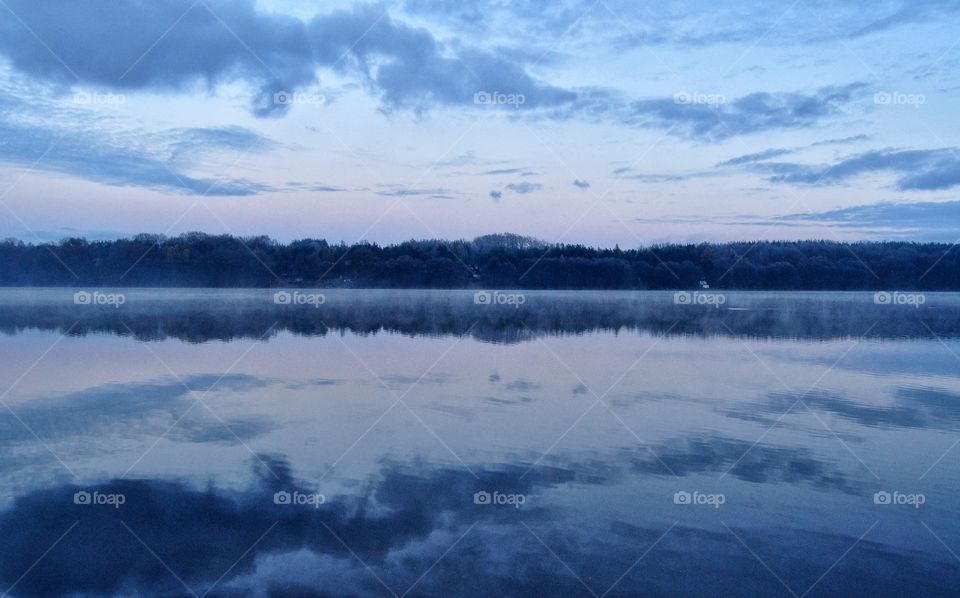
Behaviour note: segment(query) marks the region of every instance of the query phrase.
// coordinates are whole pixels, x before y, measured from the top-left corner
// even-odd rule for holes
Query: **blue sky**
[[[754,239],[904,239],[958,241],[960,177],[960,1],[637,2],[629,0],[506,1],[410,0],[383,3],[289,0],[0,0],[0,237],[52,240],[74,235],[108,239],[143,232],[173,234],[195,230],[292,239],[306,237],[387,242],[426,237],[464,238],[505,230],[556,241],[628,246],[671,241]]]

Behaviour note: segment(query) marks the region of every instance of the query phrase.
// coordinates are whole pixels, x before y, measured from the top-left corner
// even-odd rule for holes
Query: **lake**
[[[956,595],[960,577],[960,297],[954,294],[584,292],[289,290],[8,289],[0,292],[0,489],[0,591],[13,596],[87,595],[328,596],[676,596]]]

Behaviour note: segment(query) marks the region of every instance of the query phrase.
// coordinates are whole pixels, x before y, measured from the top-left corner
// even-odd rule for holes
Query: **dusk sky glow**
[[[508,231],[554,241],[627,246],[664,242],[770,239],[895,239],[957,241],[960,179],[960,67],[960,3],[953,1],[636,2],[632,0],[505,1],[401,0],[394,3],[311,2],[303,0],[140,0],[127,2],[2,0],[0,4],[0,237],[53,241],[69,236],[109,239],[143,232],[173,235],[188,231],[385,243],[414,238],[463,238]]]

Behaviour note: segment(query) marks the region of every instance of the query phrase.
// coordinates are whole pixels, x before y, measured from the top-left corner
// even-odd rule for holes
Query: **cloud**
[[[960,220],[960,200],[936,202],[892,202],[858,205],[817,212],[796,213],[772,218],[743,216],[726,219],[694,217],[663,219],[636,219],[644,223],[709,224],[716,226],[758,226],[768,232],[777,228],[786,231],[792,229],[809,229],[821,234],[824,226],[856,234],[854,238],[894,240],[905,240],[952,243],[957,241],[957,231],[954,223]]]
[[[169,148],[170,160],[174,162],[180,161],[193,162],[207,155],[213,150],[230,150],[234,152],[245,152],[269,150],[281,145],[249,129],[238,126],[198,128],[175,129],[169,130],[157,136],[157,145],[166,144]]]
[[[864,134],[861,134],[844,138],[830,139],[815,142],[804,146],[789,148],[772,148],[759,152],[747,154],[723,161],[715,165],[718,167],[737,166],[770,160],[774,158],[792,154],[804,149],[832,145],[846,145],[862,141],[868,140],[869,136]]]
[[[288,182],[284,187],[285,190],[298,191],[304,191],[314,193],[332,193],[349,191],[349,189],[344,187],[333,185],[315,184],[299,182]]]
[[[956,240],[956,228],[954,223],[960,220],[960,201],[946,201],[944,202],[913,202],[899,203],[893,202],[854,206],[821,212],[794,214],[777,219],[786,223],[799,223],[812,222],[827,223],[832,226],[865,229],[882,229],[888,231],[914,234],[919,233],[928,238],[942,240]]]
[[[890,172],[899,175],[894,186],[901,191],[941,190],[960,185],[960,154],[956,147],[927,150],[912,150],[890,149],[873,150],[844,159],[831,165],[814,166],[791,163],[771,163],[763,167],[773,172],[770,182],[822,186],[842,183],[859,175],[880,172]]]
[[[581,189],[587,189],[591,186],[589,182],[585,180],[576,179],[573,181],[573,185]]]
[[[447,160],[436,162],[434,166],[441,167],[453,167],[478,164],[479,163],[487,163],[476,156],[475,152],[469,151],[454,157]]]
[[[315,82],[315,65],[311,58],[312,50],[304,23],[292,16],[257,11],[253,0],[208,0],[196,3],[191,0],[107,3],[92,0],[40,3],[29,0],[7,0],[0,16],[0,51],[19,72],[64,85],[83,84],[115,89],[185,91],[201,86],[211,89],[223,83],[245,80],[257,88],[252,109],[258,115],[283,114],[290,106],[273,102],[274,92],[301,87]]]
[[[796,150],[788,148],[772,148],[760,152],[743,155],[718,163],[716,167],[734,166],[758,162],[793,153]]]
[[[244,196],[276,190],[267,185],[242,179],[196,177],[186,173],[206,161],[216,164],[221,153],[260,152],[280,145],[254,131],[241,127],[182,128],[155,132],[133,131],[120,132],[112,119],[99,117],[79,108],[65,108],[60,104],[37,98],[30,102],[8,95],[8,89],[0,90],[0,161],[78,177],[112,186],[139,187],[181,193],[194,193],[215,196]]]
[[[104,139],[93,133],[62,135],[56,131],[39,127],[22,126],[7,122],[0,122],[0,136],[8,142],[0,145],[0,160],[17,164],[29,164],[43,157],[37,168],[71,175],[112,186],[131,186],[183,193],[193,193],[214,196],[245,196],[275,190],[268,185],[241,179],[222,179],[198,178],[180,172],[161,157],[152,155],[136,147]]]
[[[950,0],[931,0],[921,3],[917,3],[906,1],[901,3],[896,9],[870,21],[866,24],[858,23],[844,33],[845,37],[852,38],[858,38],[885,31],[901,26],[943,18],[945,12],[953,12],[958,9],[958,5]]]
[[[777,230],[782,234],[788,231],[805,229],[809,232],[802,238],[809,238],[810,234],[821,236],[825,227],[846,231],[844,237],[877,240],[902,240],[953,243],[959,241],[955,223],[960,219],[960,200],[935,202],[892,202],[858,205],[817,212],[796,213],[771,218],[742,215],[729,218],[713,218],[705,216],[661,218],[638,218],[634,221],[651,224],[711,225],[715,227],[761,227],[765,235]]]
[[[10,11],[0,11],[0,51],[16,70],[32,78],[48,81],[65,88],[74,85],[124,90],[195,91],[198,87],[213,90],[222,84],[241,81],[255,88],[252,110],[256,116],[285,115],[291,103],[275,101],[274,93],[292,92],[317,83],[316,70],[322,66],[359,77],[387,109],[423,110],[436,105],[463,105],[474,102],[474,94],[481,91],[523,94],[525,107],[552,106],[573,100],[576,94],[538,81],[512,60],[478,48],[459,48],[454,55],[426,29],[409,26],[393,19],[381,5],[366,5],[319,15],[308,21],[278,13],[257,11],[254,0],[209,0],[197,3],[190,0],[168,0],[106,4],[93,0],[46,4],[25,0],[8,0]]]
[[[531,32],[562,33],[577,21],[569,39],[578,44],[607,43],[586,38],[616,22],[608,11],[599,8],[586,15],[590,1],[572,0],[548,7],[525,0],[508,3],[492,0],[465,7],[446,0],[410,1],[409,8],[384,4],[352,4],[303,17],[267,10],[268,3],[251,0],[165,0],[106,3],[97,0],[45,3],[32,0],[8,0],[9,11],[0,7],[0,62],[10,77],[29,81],[43,93],[62,98],[77,90],[182,94],[193,99],[220,90],[245,89],[256,117],[282,116],[292,105],[274,102],[273,94],[319,87],[319,73],[336,72],[336,84],[364,91],[382,111],[422,114],[430,110],[459,108],[480,116],[493,113],[518,118],[568,120],[655,129],[683,139],[714,142],[739,136],[828,125],[847,114],[867,86],[831,77],[819,88],[797,87],[783,81],[713,105],[676,102],[662,86],[646,98],[610,88],[589,87],[591,79],[573,71],[556,77],[539,62],[544,37],[517,37],[502,30],[498,35],[460,35],[513,20]],[[146,139],[104,124],[86,126],[92,109],[76,119],[65,113],[22,119],[21,107],[5,112],[0,106],[0,161],[29,165],[51,147],[40,167],[110,185],[239,197],[281,190],[303,190],[303,184],[279,186],[238,178],[219,181],[210,166],[219,153],[275,150],[279,145],[247,128],[180,128]],[[755,6],[743,11],[720,7],[678,16],[659,6],[642,10],[625,1],[611,0],[611,10],[638,28],[641,35],[655,26],[664,30],[648,43],[713,43],[708,38],[736,29],[766,29],[772,9]],[[955,165],[929,163],[913,173],[897,168],[900,189],[946,189],[958,184]],[[510,162],[485,162],[469,152],[437,166],[476,165],[470,175],[541,177]],[[809,184],[828,168],[784,164],[773,166],[778,182]],[[728,159],[717,166],[743,166],[785,157],[797,148],[783,147]],[[923,8],[908,16],[906,3],[881,12],[875,28],[895,26],[881,21],[891,15],[903,20],[929,19],[932,9]],[[523,106],[476,105],[477,92],[523,95]],[[390,196],[456,197],[451,189],[386,189],[380,193]],[[543,189],[538,183],[518,183],[500,188],[507,179],[479,187],[523,194]],[[700,175],[631,173],[637,181],[671,183]],[[862,17],[855,28],[846,20],[836,21],[837,31],[868,35]],[[346,190],[326,179],[308,191],[335,192]],[[86,124],[75,134],[55,125],[69,120]],[[852,143],[862,136],[815,143]],[[562,61],[563,47],[546,59]],[[700,28],[717,14],[724,15],[710,27]],[[589,181],[574,181],[577,188],[588,189]],[[734,20],[735,12],[745,12],[748,18]],[[692,34],[704,33],[699,40],[685,39]],[[827,7],[813,4],[818,14]]]
[[[845,145],[859,142],[869,140],[870,136],[866,134],[860,134],[843,138],[829,139],[816,142],[809,145],[809,147],[815,147],[829,145]]]
[[[933,0],[921,3],[899,0],[877,3],[863,0],[835,3],[812,0],[792,8],[783,3],[720,4],[706,0],[684,0],[661,4],[638,3],[631,0],[606,0],[604,10],[591,10],[594,4],[591,0],[569,0],[546,5],[536,0],[483,0],[462,6],[449,0],[408,0],[407,4],[417,13],[444,18],[459,26],[464,35],[487,35],[504,32],[509,36],[523,33],[540,42],[544,52],[553,48],[567,31],[575,28],[582,36],[567,41],[575,47],[590,43],[623,49],[662,46],[701,48],[738,43],[780,47],[816,43],[836,44],[837,39],[856,39],[910,25],[941,19],[960,8],[953,0]]]
[[[360,80],[386,111],[409,110],[419,114],[434,107],[454,106],[517,111],[517,105],[475,104],[475,94],[482,92],[523,96],[522,110],[541,111],[553,118],[604,118],[638,126],[664,128],[683,136],[700,139],[720,139],[769,130],[806,127],[839,113],[839,107],[860,91],[861,84],[822,88],[814,92],[753,93],[723,105],[678,104],[671,97],[626,101],[615,91],[602,89],[567,89],[539,80],[527,72],[527,62],[513,54],[462,44],[443,44],[429,30],[399,21],[381,5],[364,5],[317,15],[307,21],[279,13],[258,11],[253,0],[211,0],[195,4],[188,0],[109,4],[88,0],[53,5],[27,0],[9,0],[10,8],[19,18],[0,10],[0,51],[17,71],[35,80],[50,81],[64,88],[75,85],[125,90],[195,91],[199,87],[213,90],[225,83],[240,81],[254,87],[253,111],[258,117],[283,115],[291,104],[274,102],[275,92],[293,92],[316,83],[316,70],[323,67]],[[531,17],[546,18],[542,7],[527,5],[510,9]],[[566,23],[569,9],[546,12]]]
[[[542,189],[543,185],[536,183],[522,182],[520,183],[514,183],[508,184],[505,188],[519,194],[528,194]]]
[[[515,62],[488,51],[467,47],[450,50],[439,43],[427,29],[412,27],[395,20],[379,6],[362,6],[315,17],[308,26],[318,62],[339,71],[359,74],[373,93],[378,96],[387,109],[407,108],[419,112],[433,106],[474,104],[474,94],[480,92],[524,95],[524,107],[557,106],[571,101],[576,97],[573,92],[537,81]]]
[[[493,190],[489,192],[489,195],[493,200],[498,201],[502,198],[502,191]]]
[[[525,172],[528,170],[525,168],[508,168],[504,169],[489,170],[480,174],[484,175],[499,175],[520,174]]]
[[[631,167],[621,167],[613,170],[614,176],[626,179],[636,180],[645,183],[656,183],[679,182],[700,178],[717,177],[718,173],[711,171],[698,171],[679,173],[642,173]]]
[[[448,199],[454,197],[457,192],[446,188],[412,188],[396,185],[385,190],[377,191],[376,194],[391,197],[424,196],[432,198],[439,198]]]
[[[486,166],[504,164],[508,161],[502,160],[491,160],[478,157],[475,152],[471,150],[459,155],[443,161],[436,162],[431,166],[440,167],[455,167],[479,165]]]
[[[862,83],[852,83],[847,85],[822,87],[812,93],[796,92],[759,92],[746,95],[729,102],[714,104],[683,103],[670,98],[639,100],[630,103],[621,116],[625,123],[639,126],[666,129],[677,135],[689,138],[711,141],[725,140],[732,137],[778,129],[795,129],[811,127],[824,119],[840,115],[844,104],[862,93],[867,87]]]

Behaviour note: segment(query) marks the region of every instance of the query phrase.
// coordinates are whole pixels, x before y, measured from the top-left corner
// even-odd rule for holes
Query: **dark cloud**
[[[793,153],[796,150],[787,148],[772,148],[760,152],[738,156],[738,157],[723,161],[715,165],[718,167],[742,165],[771,159],[777,157]]]
[[[444,188],[413,188],[402,186],[394,186],[388,189],[375,192],[378,195],[393,197],[423,196],[431,198],[451,199],[458,193],[456,191]]]
[[[92,0],[37,4],[29,0],[9,0],[9,11],[0,11],[0,51],[19,72],[65,86],[77,84],[124,90],[188,91],[200,87],[210,89],[232,81],[244,81],[256,88],[252,109],[257,116],[281,115],[288,111],[292,103],[275,100],[275,93],[292,92],[316,83],[316,68],[325,67],[360,76],[388,109],[405,108],[419,111],[435,105],[460,105],[472,103],[477,92],[522,94],[527,107],[549,106],[571,101],[575,94],[537,81],[511,60],[476,48],[462,48],[454,56],[426,29],[408,26],[391,18],[379,4],[319,15],[308,22],[283,14],[258,11],[253,0],[194,2],[190,0],[137,1],[111,5]]]
[[[937,241],[953,242],[957,240],[957,232],[955,224],[960,218],[960,201],[947,201],[943,202],[896,202],[861,205],[821,212],[793,214],[769,221],[764,221],[766,225],[773,224],[798,225],[803,224],[824,225],[867,231],[876,231],[876,234],[889,238],[919,238]]]
[[[866,134],[860,134],[843,138],[828,139],[812,143],[809,147],[815,147],[829,145],[845,145],[859,142],[869,140],[870,136]]]
[[[492,190],[489,192],[489,196],[496,201],[499,201],[502,197],[502,191]]]
[[[283,189],[294,191],[304,191],[316,193],[332,193],[348,191],[348,188],[332,185],[313,184],[293,181],[295,182],[287,182]]]
[[[629,103],[622,115],[623,122],[634,125],[672,130],[674,134],[690,138],[712,141],[722,140],[737,136],[778,129],[796,129],[810,127],[825,119],[842,114],[844,105],[865,90],[866,85],[862,83],[853,83],[848,85],[823,87],[811,93],[798,92],[752,93],[729,102],[702,104],[678,102],[671,98],[640,100]]]
[[[960,201],[939,202],[883,203],[856,206],[816,213],[816,217],[827,220],[837,224],[851,226],[887,226],[891,225],[924,227],[933,225],[938,221],[945,224],[954,223],[960,216]],[[798,214],[784,217],[784,219],[801,220],[813,215]]]
[[[846,158],[832,165],[813,166],[791,163],[768,163],[758,170],[772,172],[771,182],[823,186],[841,183],[859,175],[878,172],[889,172],[899,175],[894,186],[900,191],[941,190],[960,185],[960,155],[956,147],[927,150],[912,150],[888,149],[874,150]]]
[[[459,48],[451,53],[425,29],[408,26],[393,19],[379,6],[364,6],[315,17],[308,25],[318,62],[344,72],[359,73],[372,92],[380,97],[387,109],[405,108],[420,111],[436,105],[462,105],[474,103],[476,93],[523,94],[525,108],[560,105],[571,101],[576,97],[573,92],[541,83],[525,72],[521,66],[503,57],[476,48]]]
[[[747,154],[723,161],[717,164],[716,167],[737,166],[770,160],[771,159],[795,153],[806,148],[819,147],[833,145],[846,145],[862,141],[868,140],[869,136],[863,134],[843,138],[829,139],[815,142],[805,146],[789,148],[772,148],[759,152]]]
[[[613,171],[614,175],[621,178],[635,180],[645,183],[657,183],[680,182],[698,178],[706,178],[718,176],[718,173],[710,171],[704,171],[681,173],[641,173],[632,168],[618,168]]]
[[[542,189],[544,186],[538,183],[520,182],[522,183],[514,183],[508,184],[505,188],[519,194],[528,194]]]
[[[499,175],[520,174],[528,170],[524,168],[505,168],[507,169],[501,169],[489,170],[480,174],[487,175]]]
[[[290,106],[273,102],[273,93],[314,83],[316,66],[310,58],[312,49],[304,22],[290,16],[257,11],[253,0],[207,0],[201,3],[190,0],[135,1],[109,4],[94,0],[77,0],[36,3],[31,0],[8,0],[0,14],[0,50],[18,71],[67,86],[76,83],[119,89],[142,89],[184,91],[201,86],[212,88],[222,83],[240,80],[252,83],[256,89],[253,112],[261,116],[284,113]]]

